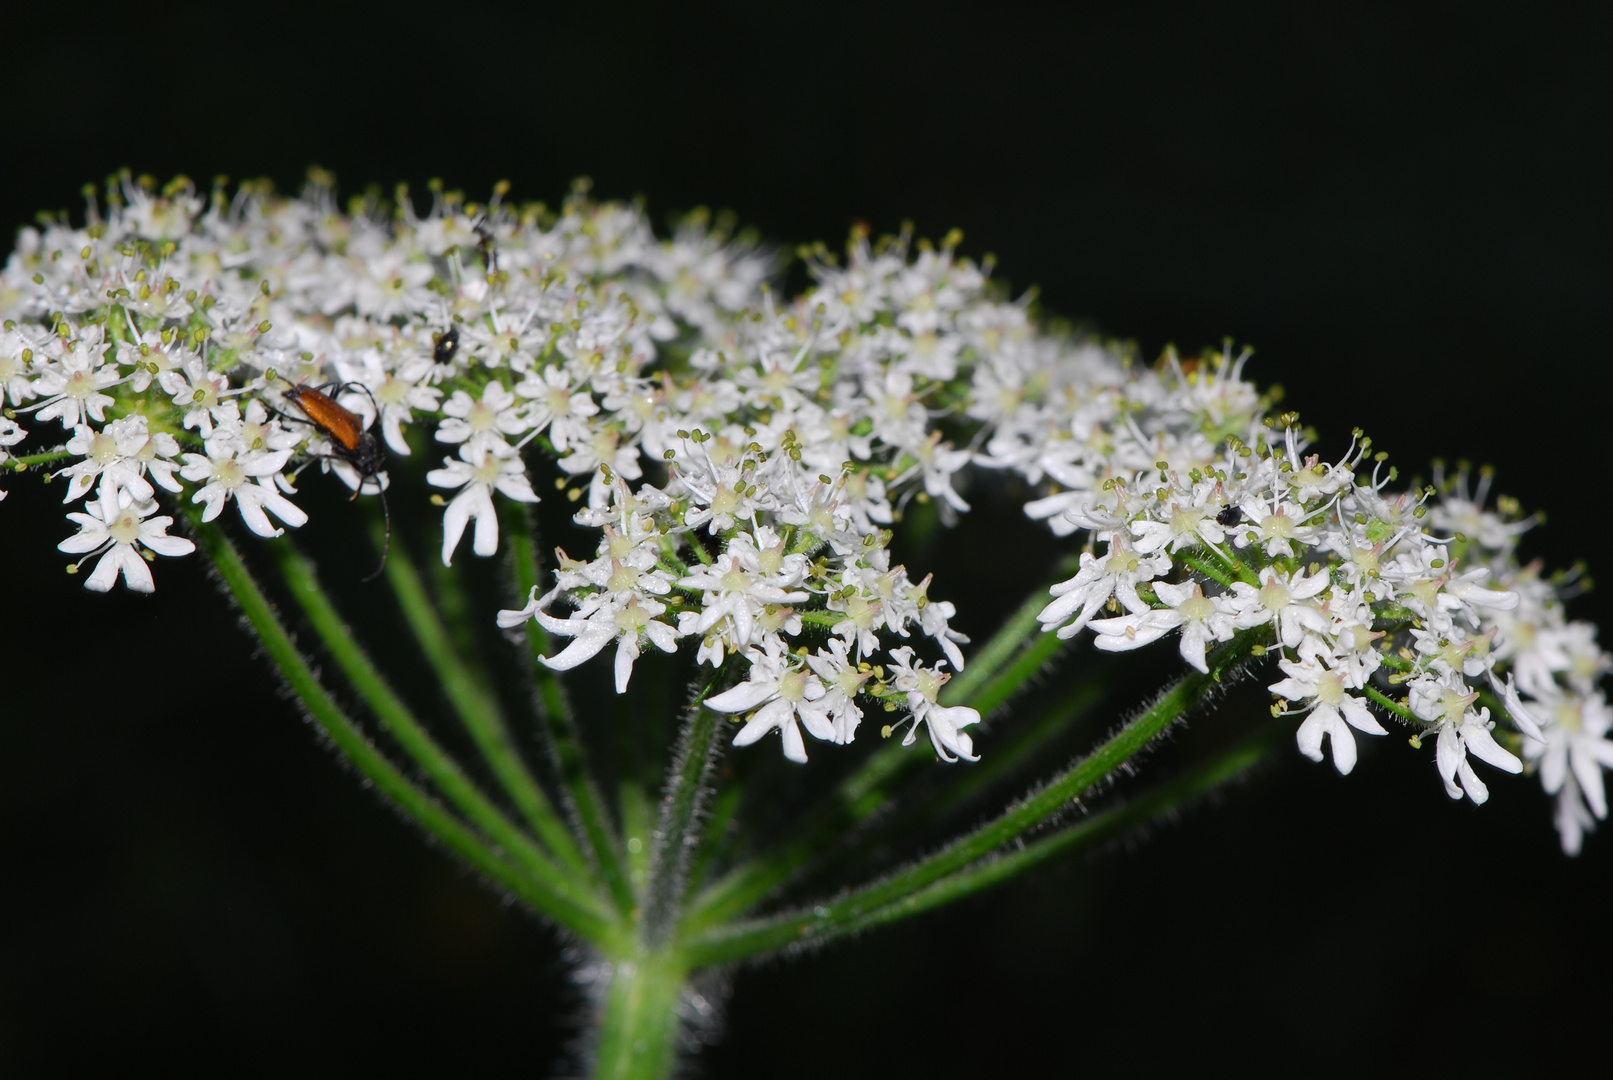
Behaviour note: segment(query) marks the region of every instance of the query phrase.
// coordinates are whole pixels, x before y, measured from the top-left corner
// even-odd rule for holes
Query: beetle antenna
[[[374,571],[368,576],[360,580],[366,584],[378,578],[384,570],[389,552],[390,540],[390,521],[389,510],[384,485],[377,479],[378,492],[380,496],[383,511],[384,531],[383,549],[380,562]]]

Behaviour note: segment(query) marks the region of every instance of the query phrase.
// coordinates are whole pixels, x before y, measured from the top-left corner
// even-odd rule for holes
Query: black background
[[[154,174],[269,176],[293,190],[311,161],[333,170],[346,188],[439,176],[477,196],[507,176],[517,197],[557,200],[573,175],[590,174],[603,197],[645,196],[655,218],[699,204],[726,207],[779,241],[840,240],[854,220],[933,235],[961,226],[966,253],[995,252],[1014,287],[1039,284],[1045,308],[1136,339],[1146,355],[1235,339],[1257,346],[1252,376],[1278,382],[1335,454],[1359,424],[1411,472],[1438,455],[1495,463],[1500,487],[1551,515],[1526,550],[1607,575],[1609,204],[1609,16],[1438,6],[1409,11],[1232,5],[1202,9],[763,5],[649,11],[618,4],[488,13],[467,5],[190,7],[169,3],[89,16],[74,6],[9,13],[0,226],[21,225],[39,208],[80,207],[78,187],[123,165]],[[575,1006],[555,937],[431,850],[355,782],[296,719],[192,560],[161,567],[157,597],[91,597],[61,573],[55,496],[14,480],[0,520],[0,632],[6,660],[0,703],[0,1068],[19,1076],[146,1062],[177,1073],[340,1072],[416,1067],[543,1074],[558,1059]],[[1075,859],[981,900],[816,956],[738,973],[728,1036],[703,1062],[711,1076],[960,1076],[1052,1064],[1150,1069],[1222,1062],[1283,1070],[1553,1062],[1605,1044],[1610,839],[1593,836],[1579,861],[1561,858],[1537,784],[1495,776],[1489,806],[1448,803],[1428,759],[1396,744],[1372,746],[1348,780],[1293,755],[1221,804],[1103,860]],[[1573,610],[1608,626],[1606,596],[1592,593]]]

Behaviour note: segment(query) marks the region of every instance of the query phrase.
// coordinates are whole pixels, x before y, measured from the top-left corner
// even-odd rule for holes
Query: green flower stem
[[[602,916],[594,905],[585,905],[528,875],[517,865],[505,859],[398,770],[368,740],[330,698],[297,648],[221,528],[200,522],[201,510],[186,504],[181,508],[193,526],[193,531],[270,658],[311,717],[330,738],[340,752],[391,802],[474,868],[539,911],[590,940],[611,945],[619,936],[616,922]]]
[[[716,683],[714,678],[688,708],[689,716],[683,727],[661,802],[661,810],[656,828],[642,928],[643,939],[651,946],[658,948],[671,933],[682,908],[689,867],[700,838],[700,814],[709,793],[709,780],[715,760],[720,726],[724,718],[702,705],[705,697]]]
[[[1409,723],[1421,726],[1425,723],[1414,714],[1404,704],[1395,701],[1369,684],[1363,687],[1363,692],[1372,700],[1401,719]]]
[[[868,818],[885,802],[888,789],[906,773],[932,758],[921,751],[895,743],[878,749],[819,805],[807,811],[793,835],[766,855],[735,868],[702,892],[692,906],[685,922],[685,932],[695,932],[744,912],[796,875],[835,838]],[[1054,635],[1038,633],[1037,615],[1047,604],[1046,590],[1035,590],[971,660],[965,670],[947,683],[941,694],[943,705],[967,704],[986,713],[1004,701],[1065,644]],[[1065,576],[1078,560],[1065,558],[1054,573]]]
[[[823,804],[808,818],[794,840],[737,868],[702,893],[682,925],[685,933],[696,933],[744,913],[786,884],[810,872],[813,864],[821,864],[836,840],[857,827],[886,805],[891,784],[902,773],[934,758],[917,749],[896,745],[879,749],[872,760],[843,784],[838,799]],[[959,805],[1023,761],[1031,753],[1053,737],[1093,702],[1101,691],[1097,685],[1081,686],[1022,732],[1006,747],[997,748],[982,762],[959,770],[958,782],[942,791],[934,800],[927,799],[882,825],[876,836],[862,838],[852,850],[840,850],[831,858],[839,865],[852,865],[869,846],[901,829]]]
[[[892,745],[878,749],[865,764],[840,784],[831,796],[805,815],[795,836],[761,857],[743,863],[702,891],[693,902],[680,928],[684,934],[696,934],[746,911],[801,872],[817,856],[841,834],[864,821],[886,802],[886,788],[915,764],[932,758],[911,747]]]
[[[1242,582],[1258,586],[1260,582],[1259,574],[1256,569],[1237,556],[1229,553],[1218,545],[1205,543],[1202,546],[1215,557]],[[1255,552],[1251,550],[1251,557]]]
[[[509,735],[497,703],[491,692],[456,652],[427,595],[415,566],[402,543],[394,543],[384,571],[408,623],[455,711],[499,781],[537,837],[571,875],[588,880],[594,873],[562,820],[522,760]]]
[[[1232,578],[1221,566],[1211,565],[1211,561],[1204,560],[1189,552],[1184,551],[1176,553],[1175,558],[1192,569],[1216,582],[1225,588],[1229,588],[1232,584]],[[1214,549],[1206,547],[1205,550],[1209,551]]]
[[[1195,672],[1182,678],[1149,709],[1128,723],[1090,755],[1027,796],[992,821],[903,870],[804,911],[710,929],[691,936],[683,945],[695,966],[732,960],[805,941],[857,922],[881,907],[901,901],[988,855],[1068,809],[1069,805],[1116,770],[1212,691],[1219,682],[1249,656],[1251,648],[1266,634],[1266,627],[1243,632],[1214,653],[1208,675]]]
[[[1420,617],[1417,613],[1401,605],[1381,602],[1373,607],[1374,622],[1374,629],[1382,628],[1379,624],[1387,626],[1394,626],[1420,624]]]
[[[612,960],[593,1072],[595,1080],[660,1080],[671,1073],[676,1062],[678,1022],[677,1009],[687,972],[676,953],[664,952],[641,952],[629,958]]]
[[[993,678],[968,693],[954,692],[950,683],[941,690],[940,703],[944,705],[966,705],[979,711],[983,717],[989,716],[1025,685],[1027,681],[1043,669],[1055,655],[1067,646],[1069,642],[1050,632],[1036,634],[1021,650],[1018,655]]]
[[[52,463],[75,456],[65,449],[65,448],[25,455],[14,456],[8,464],[12,468],[21,471],[26,468]]]
[[[895,901],[813,934],[811,941],[816,944],[900,920],[954,902],[1011,879],[1055,857],[1093,846],[1170,812],[1249,771],[1290,738],[1291,725],[1272,723],[1209,761],[1141,797],[1090,816],[1073,825],[1018,848],[981,861]]]
[[[386,730],[457,809],[529,874],[581,905],[594,908],[601,919],[607,915],[596,896],[578,886],[574,880],[561,873],[547,855],[504,814],[467,778],[461,768],[435,741],[385,681],[361,646],[355,641],[318,582],[313,565],[288,542],[269,545],[288,588],[327,651]]]
[[[712,865],[725,856],[735,838],[732,826],[736,815],[743,801],[744,787],[738,783],[730,782],[719,790],[714,798],[709,812],[705,834],[690,872],[689,889],[701,889]]]
[[[623,914],[630,914],[639,906],[604,800],[588,768],[585,748],[558,676],[541,662],[541,658],[552,653],[552,643],[546,631],[530,619],[524,626],[530,660],[530,672],[537,690],[542,720],[545,724],[563,786],[610,895]],[[523,606],[537,583],[538,565],[534,529],[527,506],[510,503],[501,516],[511,547],[512,584],[516,593],[516,602]]]
[[[1102,681],[1095,680],[1079,686],[1019,731],[1004,745],[993,742],[989,753],[978,763],[952,770],[951,782],[934,793],[921,798],[907,800],[898,812],[880,820],[875,828],[857,839],[855,845],[835,855],[833,861],[842,866],[854,866],[873,849],[890,842],[906,829],[938,820],[943,815],[961,807],[1028,760],[1090,710],[1103,694]]]
[[[1012,658],[1026,640],[1038,636],[1039,624],[1038,615],[1051,601],[1047,588],[1034,589],[986,644],[974,652],[964,670],[955,674],[943,690],[944,704],[953,705],[967,702],[968,697],[993,676]],[[1066,579],[1079,565],[1078,555],[1060,559],[1054,571],[1054,580]]]
[[[464,589],[460,566],[443,566],[440,559],[429,559],[428,563],[432,589],[435,599],[434,609],[448,634],[449,645],[462,660],[475,681],[483,685],[491,684],[484,665],[478,662],[480,647],[472,621],[469,601]]]
[[[654,818],[650,802],[643,787],[632,781],[621,784],[620,799],[622,810],[622,830],[627,851],[626,864],[630,882],[636,894],[642,894],[648,885],[653,836]]]

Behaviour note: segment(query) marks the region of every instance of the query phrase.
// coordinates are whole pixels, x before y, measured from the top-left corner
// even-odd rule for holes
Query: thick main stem
[[[593,1075],[598,1080],[660,1080],[670,1074],[676,1062],[680,1019],[678,1011],[687,971],[675,953],[662,951],[637,953],[632,958],[612,960],[605,991]]]

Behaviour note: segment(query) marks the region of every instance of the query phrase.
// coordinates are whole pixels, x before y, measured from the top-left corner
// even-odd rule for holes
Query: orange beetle
[[[390,543],[390,519],[384,486],[378,478],[385,461],[374,436],[366,431],[361,417],[338,403],[333,396],[318,388],[292,384],[284,395],[303,413],[308,424],[330,439],[333,451],[329,454],[315,454],[310,456],[336,459],[345,462],[359,473],[360,481],[352,496],[356,499],[366,480],[375,480],[382,503],[385,533],[381,560],[374,573],[361,580],[372,581],[384,570]],[[338,393],[350,386],[356,386],[374,401],[367,388],[356,382],[333,388]]]

